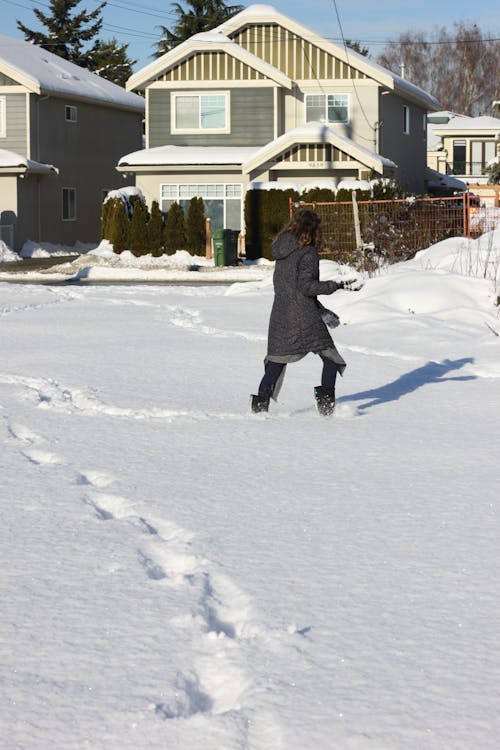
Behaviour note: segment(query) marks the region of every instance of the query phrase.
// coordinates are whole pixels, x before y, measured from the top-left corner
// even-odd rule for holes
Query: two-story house
[[[116,162],[125,151],[142,147],[144,99],[41,48],[24,41],[0,35],[0,238],[18,251],[27,239],[72,245],[77,241],[88,242],[98,241],[100,234],[100,216],[103,196],[108,190],[123,186],[123,177],[116,172]]]
[[[193,195],[204,198],[206,212],[215,227],[239,229],[243,226],[242,202],[249,185],[291,183],[303,187],[319,181],[334,188],[344,178],[366,179],[387,176],[397,178],[408,190],[423,192],[426,161],[426,113],[439,105],[430,95],[361,55],[332,42],[266,5],[252,5],[210,32],[195,35],[131,76],[126,88],[146,94],[146,149],[121,157],[118,170],[134,176],[149,203],[156,198],[165,212],[174,200],[186,204]]]
[[[500,119],[492,116],[469,117],[445,111],[432,113],[428,116],[429,140],[428,166],[444,174],[456,176],[470,184],[479,184],[488,182],[487,165],[497,154],[500,148]]]

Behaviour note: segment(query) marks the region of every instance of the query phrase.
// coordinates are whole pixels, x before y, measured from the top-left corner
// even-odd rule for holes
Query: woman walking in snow
[[[275,296],[270,318],[265,372],[256,395],[252,395],[251,408],[254,413],[268,412],[270,397],[276,400],[283,380],[286,364],[298,361],[311,351],[321,357],[323,365],[321,385],[313,388],[318,411],[323,417],[333,414],[335,403],[335,387],[337,372],[342,374],[347,364],[336,349],[326,325],[333,327],[338,324],[337,315],[322,306],[317,299],[317,295],[328,295],[340,289],[353,290],[354,280],[340,282],[319,280],[319,258],[317,248],[320,241],[320,219],[316,212],[304,208],[296,211],[291,219],[277,236],[272,247],[273,257],[276,261],[273,280]]]

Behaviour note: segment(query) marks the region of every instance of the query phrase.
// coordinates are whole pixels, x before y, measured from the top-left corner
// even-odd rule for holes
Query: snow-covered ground
[[[500,245],[498,236],[482,246],[451,239],[372,279],[357,294],[341,291],[321,301],[341,315],[334,337],[349,366],[339,383],[337,417],[321,420],[314,411],[312,389],[319,381],[319,361],[313,355],[289,367],[280,399],[267,416],[248,414],[249,397],[261,377],[272,291],[270,275],[257,282],[228,286],[89,286],[0,284],[0,371],[2,650],[0,732],[5,750],[379,750],[497,750],[500,736],[500,584],[498,430],[500,371],[500,321],[494,277]],[[340,269],[323,261],[322,277],[335,276]]]

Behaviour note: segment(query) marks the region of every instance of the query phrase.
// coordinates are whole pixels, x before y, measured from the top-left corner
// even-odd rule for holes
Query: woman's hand
[[[358,278],[348,279],[342,280],[338,282],[338,288],[343,289],[347,291],[359,291],[363,286],[363,281]]]

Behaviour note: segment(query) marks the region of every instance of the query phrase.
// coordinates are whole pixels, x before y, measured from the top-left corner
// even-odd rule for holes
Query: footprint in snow
[[[48,465],[54,465],[63,463],[62,458],[55,453],[35,448],[28,448],[21,451],[22,454],[31,462],[37,465],[47,466]]]

